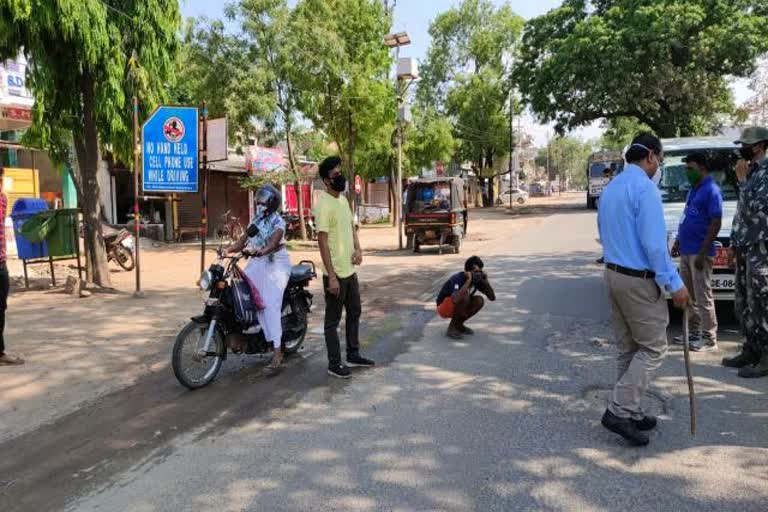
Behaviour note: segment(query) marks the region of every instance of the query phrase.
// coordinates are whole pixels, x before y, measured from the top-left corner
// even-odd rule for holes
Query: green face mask
[[[692,186],[697,185],[702,178],[701,173],[698,169],[687,167],[686,170],[686,175],[688,180]]]

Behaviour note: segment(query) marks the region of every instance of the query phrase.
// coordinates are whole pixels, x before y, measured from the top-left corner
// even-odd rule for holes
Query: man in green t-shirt
[[[326,308],[324,329],[329,362],[328,375],[340,378],[350,378],[348,366],[363,367],[374,367],[374,362],[361,356],[359,352],[359,324],[361,312],[361,303],[358,279],[353,266],[362,264],[362,252],[356,231],[353,227],[352,211],[346,198],[342,193],[346,190],[346,180],[341,171],[342,160],[336,156],[327,158],[319,164],[319,174],[326,187],[314,209],[314,213],[320,251],[324,268],[324,281]],[[341,320],[342,310],[346,310],[346,322],[347,366],[342,363],[338,328]]]

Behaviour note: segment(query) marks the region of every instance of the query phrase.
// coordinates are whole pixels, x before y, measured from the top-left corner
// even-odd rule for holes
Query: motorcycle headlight
[[[210,289],[212,281],[212,275],[210,271],[206,270],[201,275],[199,282],[200,289],[204,291],[208,291]]]

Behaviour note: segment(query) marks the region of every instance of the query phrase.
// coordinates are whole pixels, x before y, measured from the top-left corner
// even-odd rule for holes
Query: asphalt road
[[[25,474],[46,463],[46,454],[58,449],[77,457],[81,444],[94,442],[93,453],[59,469],[47,469],[51,481],[18,478],[23,482],[0,492],[0,509],[149,512],[192,510],[245,511],[514,511],[518,510],[749,511],[764,509],[768,494],[768,429],[766,425],[768,380],[744,381],[718,364],[722,354],[694,354],[700,432],[694,439],[688,432],[688,401],[681,352],[671,352],[647,396],[647,408],[662,417],[648,448],[631,448],[598,425],[614,375],[614,355],[600,270],[592,264],[597,255],[594,214],[580,209],[534,209],[502,220],[511,230],[482,249],[498,298],[471,324],[479,334],[460,343],[444,339],[445,323],[434,318],[426,305],[434,280],[415,279],[411,296],[403,294],[403,281],[383,280],[369,291],[396,297],[401,307],[381,320],[368,350],[383,362],[377,369],[356,371],[351,381],[332,381],[324,376],[322,354],[294,362],[277,378],[255,372],[239,378],[236,371],[203,392],[169,391],[168,382],[154,382],[158,401],[149,403],[159,421],[134,424],[125,411],[131,389],[68,421],[82,421],[84,435],[58,439],[59,447],[45,444],[57,430],[39,431],[18,439],[29,456],[18,454],[16,467],[0,464],[1,470]],[[736,350],[734,325],[724,308],[721,337],[724,351]],[[107,436],[91,425],[100,420],[106,428],[118,422],[125,436]],[[254,386],[249,398],[240,391],[228,405],[226,386]],[[441,275],[445,269],[429,268],[430,275]],[[153,395],[146,382],[141,393]]]

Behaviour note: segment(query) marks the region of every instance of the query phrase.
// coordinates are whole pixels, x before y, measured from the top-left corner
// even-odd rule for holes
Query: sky
[[[420,60],[425,58],[429,45],[429,25],[437,14],[458,4],[460,0],[396,0],[394,31],[407,31],[412,39],[412,45],[401,50],[401,57],[414,57]],[[180,0],[182,13],[185,17],[205,15],[210,18],[223,18],[224,6],[229,2],[222,0]],[[510,0],[512,7],[520,16],[527,19],[541,15],[560,5],[561,0]],[[530,115],[524,115],[522,123],[524,130],[533,135],[537,146],[546,145],[547,136],[553,136],[553,128],[536,123]],[[572,135],[585,139],[597,138],[602,132],[598,123],[594,123],[590,126],[573,132]],[[737,103],[742,103],[751,95],[744,80],[732,84]],[[506,0],[491,0],[496,4],[503,4]],[[292,5],[296,0],[288,0]]]

